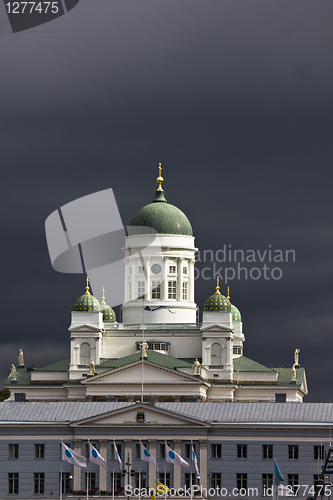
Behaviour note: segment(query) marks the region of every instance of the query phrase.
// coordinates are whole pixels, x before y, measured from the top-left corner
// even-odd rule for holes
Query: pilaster
[[[73,477],[74,490],[81,490],[81,467],[75,466],[74,464],[74,479]],[[80,454],[81,456],[81,450],[82,440],[74,440],[74,451]]]
[[[176,490],[180,488],[181,488],[181,467],[174,465],[174,487]],[[181,448],[182,440],[174,440],[174,448],[175,452],[181,456]]]
[[[149,463],[149,488],[153,488],[155,480],[156,472],[156,468],[153,464]],[[149,452],[154,459],[156,460],[156,451],[157,441],[155,440],[148,440],[149,446]]]
[[[107,471],[102,467],[100,467],[99,470],[99,489],[103,491],[104,490],[106,490],[106,475]],[[106,464],[107,462],[107,445],[108,441],[106,440],[99,440],[100,448],[100,453],[103,458],[104,458]]]
[[[200,446],[200,484],[202,488],[207,488],[207,440],[199,440]]]

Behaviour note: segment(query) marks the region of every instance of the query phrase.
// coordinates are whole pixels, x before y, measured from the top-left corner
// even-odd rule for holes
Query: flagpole
[[[62,439],[61,442],[61,452],[60,457],[61,463],[60,480],[60,500],[62,500],[62,450],[63,452],[62,447],[63,449],[62,444]]]
[[[113,458],[113,474],[112,478],[113,476],[112,483],[112,490],[113,494],[112,496],[112,500],[114,500],[114,496],[115,482],[115,476],[114,478],[115,474],[114,463],[115,447],[115,440],[113,440],[113,456],[112,454]]]
[[[164,496],[164,500],[166,500],[166,461],[167,447],[167,443],[165,439],[165,459],[164,476],[164,490],[165,494]],[[157,484],[158,486],[158,483]]]
[[[191,446],[190,453],[191,457],[190,468],[190,496],[191,500],[192,500],[192,469],[193,453],[193,442],[191,439]]]
[[[89,465],[90,459],[89,461],[90,456],[90,452],[89,439],[88,440],[88,444],[89,454],[87,466],[87,478],[86,482],[87,496],[87,500],[89,500],[89,487],[88,489],[89,483]]]
[[[143,390],[144,382],[144,365],[143,361],[144,361],[143,353],[144,335],[144,294],[142,297],[143,302],[142,309],[142,337],[141,356],[142,360],[141,367],[141,401],[143,404],[144,398]]]
[[[140,444],[139,449],[140,447],[139,460],[139,500],[141,500],[141,438],[140,440]]]

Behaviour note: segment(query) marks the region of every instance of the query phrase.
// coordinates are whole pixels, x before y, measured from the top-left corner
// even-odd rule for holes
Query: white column
[[[106,472],[107,472],[104,468],[100,467],[99,470],[99,489],[103,491],[104,490],[105,492],[106,488]],[[104,458],[106,464],[107,462],[107,445],[108,441],[106,440],[99,440],[100,448],[100,453],[103,458]]]
[[[182,300],[182,292],[183,272],[183,258],[178,258],[177,265],[177,300],[180,301]]]
[[[181,488],[181,467],[174,465],[174,487],[176,490],[180,488]],[[181,446],[182,440],[174,440],[174,448],[175,452],[181,456]]]
[[[81,467],[75,466],[74,464],[74,475],[73,482],[74,490],[81,490]],[[82,455],[81,450],[81,448],[82,440],[74,440],[74,451],[75,451],[81,455]]]
[[[147,282],[146,285],[147,288],[146,293],[146,298],[147,300],[151,300],[151,279],[150,262],[150,258],[148,257],[145,262],[145,274]]]
[[[156,472],[156,468],[153,464],[149,463],[149,488],[153,488],[155,480]],[[157,441],[155,440],[148,440],[149,444],[149,452],[151,455],[156,461],[156,447]],[[158,482],[158,477],[157,480]]]
[[[168,273],[168,258],[166,257],[163,258],[164,264],[164,280],[162,284],[161,283],[162,300],[166,300],[168,297],[168,281],[167,277]]]
[[[207,441],[205,440],[200,440],[200,484],[202,488],[207,488]]]
[[[194,265],[195,261],[194,260],[190,260],[189,262],[188,269],[189,282],[188,286],[189,288],[188,292],[189,296],[189,302],[194,302]]]

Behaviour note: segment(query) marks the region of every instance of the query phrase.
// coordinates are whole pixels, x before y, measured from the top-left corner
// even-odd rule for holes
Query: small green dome
[[[87,283],[86,290],[85,294],[81,295],[76,301],[73,307],[73,311],[86,312],[99,312],[100,310],[100,304],[98,300],[92,295],[90,294],[89,289],[89,281],[87,277]]]
[[[232,304],[231,303],[231,307],[232,317],[233,321],[237,321],[241,322],[241,316],[240,312],[238,308]],[[228,292],[227,298],[230,302],[230,296],[229,294],[230,290],[228,286],[227,292]]]
[[[238,308],[232,304],[231,303],[231,307],[232,317],[233,321],[237,321],[241,322],[241,314]]]
[[[103,313],[103,321],[106,322],[115,322],[116,320],[116,316],[114,311],[111,306],[107,305],[105,301],[105,295],[104,297],[105,290],[103,286],[103,294],[102,301],[100,304],[100,312]]]
[[[101,303],[100,306],[100,312],[103,313],[103,321],[106,322],[115,322],[116,320],[116,316],[114,311],[111,306]]]
[[[220,293],[219,288],[219,279],[217,276],[217,281],[216,292],[206,300],[204,308],[204,311],[212,311],[231,312],[231,304],[227,298]]]

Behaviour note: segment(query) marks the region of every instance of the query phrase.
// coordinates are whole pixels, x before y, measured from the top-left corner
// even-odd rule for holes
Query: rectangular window
[[[183,274],[186,275],[187,275],[187,267],[183,267]]]
[[[163,484],[170,488],[170,473],[166,473],[166,479],[164,473],[159,473],[159,481]],[[165,497],[161,497],[159,498],[163,498]]]
[[[183,300],[187,300],[188,296],[188,284],[187,282],[183,282],[182,287],[182,298]]]
[[[247,445],[245,444],[238,444],[237,447],[237,458],[240,459],[246,459],[247,457]]]
[[[96,485],[96,474],[94,473],[90,473],[89,471],[88,484],[88,489],[92,491],[93,490],[95,489]],[[87,473],[85,473],[85,486],[87,483]]]
[[[171,299],[176,299],[176,281],[169,281],[168,284],[168,298]]]
[[[221,444],[212,444],[211,447],[211,458],[214,459],[221,459],[222,449],[222,448]]]
[[[236,476],[237,487],[238,491],[242,489],[248,490],[247,489],[247,474],[245,473],[237,473]]]
[[[145,472],[141,472],[141,485],[139,482],[139,472],[136,472],[135,475],[135,488],[145,488],[146,486],[146,474]]]
[[[114,484],[115,492],[120,493],[121,487],[121,473],[115,473],[114,476]],[[113,487],[113,475],[111,472],[111,491]]]
[[[45,444],[35,444],[35,459],[44,459],[45,457]]]
[[[262,448],[262,458],[265,459],[272,459],[273,457],[273,445],[263,445]]]
[[[70,473],[64,472],[62,474],[62,492],[63,494],[67,494],[71,492],[71,484]],[[60,483],[61,475],[59,472],[59,485]]]
[[[273,474],[262,474],[262,495],[265,496],[272,496],[273,480]]]
[[[324,446],[322,445],[315,445],[314,448],[314,459],[317,460],[323,460],[324,458]]]
[[[44,473],[34,473],[34,493],[37,494],[44,494]]]
[[[161,459],[165,459],[165,444],[163,443],[161,444],[160,445],[160,457]]]
[[[11,459],[18,459],[19,457],[19,444],[9,444],[8,447],[8,458]]]
[[[210,483],[210,487],[216,489],[221,487],[221,473],[212,473]]]
[[[144,266],[139,266],[138,268],[138,272],[139,274],[143,274],[144,272]]]
[[[161,297],[161,292],[160,281],[152,281],[152,299],[160,299]]]
[[[191,444],[185,444],[185,458],[187,459],[191,459]],[[195,444],[193,444],[193,447],[195,453],[196,448]]]
[[[324,483],[322,479],[320,478],[320,474],[314,474],[313,477],[313,484],[315,493],[317,490],[318,492],[318,497],[320,494],[321,489],[323,489],[323,483]]]
[[[169,274],[176,274],[176,266],[169,266]]]
[[[296,496],[298,493],[299,485],[299,481],[298,474],[288,474],[288,485],[293,491]]]
[[[296,460],[299,458],[299,454],[298,445],[288,445],[288,458],[291,460]]]
[[[233,354],[237,354],[241,355],[242,353],[242,348],[238,346],[234,346],[233,349]]]
[[[18,494],[19,492],[19,474],[17,473],[8,473],[8,494]]]
[[[186,488],[190,488],[191,486],[191,474],[189,473],[185,473],[185,486]],[[194,473],[192,473],[192,485],[195,485],[196,483],[196,474]]]
[[[132,267],[130,267],[129,270],[129,275],[132,275]]]
[[[129,300],[132,300],[132,284],[133,283],[129,282]]]
[[[138,284],[138,298],[140,299],[144,298],[145,294],[145,282],[143,281],[139,281]]]

